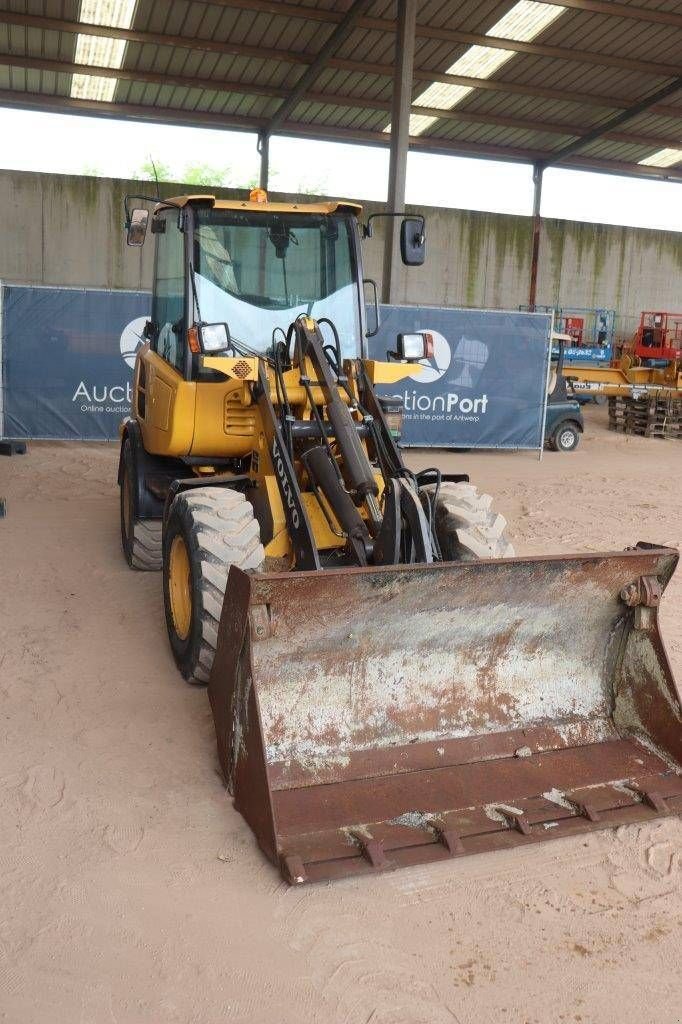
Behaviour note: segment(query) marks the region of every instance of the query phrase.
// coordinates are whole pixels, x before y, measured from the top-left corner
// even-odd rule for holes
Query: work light
[[[428,332],[417,332],[419,333],[399,334],[397,338],[397,355],[399,359],[409,361],[416,361],[433,357],[434,347],[433,335]]]

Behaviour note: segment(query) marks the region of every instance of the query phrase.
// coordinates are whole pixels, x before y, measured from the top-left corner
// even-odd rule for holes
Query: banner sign
[[[397,333],[429,331],[434,337],[434,358],[416,365],[409,377],[397,384],[378,386],[378,393],[403,398],[405,412],[402,443],[406,446],[438,447],[540,449],[543,443],[552,315],[519,312],[398,306],[382,306],[380,332],[368,341],[370,358],[385,359],[387,351],[395,351]],[[367,318],[372,322],[371,308]]]
[[[147,293],[135,292],[16,286],[3,286],[2,294],[0,344],[1,359],[2,436],[14,439],[48,439],[103,440],[117,438],[119,421],[130,413],[133,368],[144,324],[149,315],[150,297]]]
[[[2,287],[0,343],[2,375],[1,436],[13,439],[115,440],[120,420],[130,413],[133,366],[151,303],[148,293],[18,286]],[[430,330],[435,340],[434,356],[425,367],[416,366],[407,381],[378,389],[380,393],[401,395],[405,404],[404,444],[414,446],[509,448],[540,448],[542,444],[551,317],[543,314],[436,308],[382,306],[380,333],[368,342],[371,358],[385,359],[399,332]]]

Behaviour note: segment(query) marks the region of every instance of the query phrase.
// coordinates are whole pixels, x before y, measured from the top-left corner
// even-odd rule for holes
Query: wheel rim
[[[560,444],[562,448],[568,449],[572,448],[575,442],[575,438],[573,432],[568,430],[564,430],[560,435]]]
[[[169,592],[172,618],[175,631],[181,640],[187,639],[190,631],[192,612],[190,559],[184,538],[178,534],[172,540],[169,561]]]
[[[122,494],[122,510],[123,522],[126,539],[130,537],[131,514],[130,501],[130,483],[127,471],[123,473]]]

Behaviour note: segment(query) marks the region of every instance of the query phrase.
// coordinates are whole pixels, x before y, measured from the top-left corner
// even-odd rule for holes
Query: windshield
[[[355,275],[351,218],[325,215],[261,213],[197,208],[196,212],[193,263],[197,307],[196,318],[205,323],[226,322],[233,340],[259,352],[265,352],[272,347],[273,330],[279,327],[285,332],[298,314],[305,313],[317,319],[326,317],[333,321],[339,333],[343,357],[355,358],[360,352],[359,294]]]

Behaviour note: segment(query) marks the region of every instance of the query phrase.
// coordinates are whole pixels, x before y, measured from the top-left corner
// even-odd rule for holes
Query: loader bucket
[[[682,812],[682,710],[659,632],[656,607],[678,561],[675,550],[642,545],[620,553],[254,575],[231,568],[209,689],[222,768],[236,806],[251,826],[262,848],[290,883],[314,881],[504,848]]]

